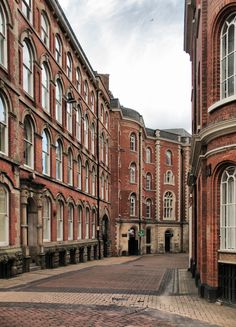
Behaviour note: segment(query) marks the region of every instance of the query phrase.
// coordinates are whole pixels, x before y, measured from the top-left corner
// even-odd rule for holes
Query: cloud
[[[142,114],[147,127],[156,128],[167,128],[182,127],[190,131],[190,114],[191,110],[190,95],[190,65],[188,57],[183,51],[183,36],[184,4],[183,0],[128,0],[124,1],[116,0],[59,0],[86,54],[94,69],[101,72],[110,74],[110,88],[114,95],[119,98],[123,105],[137,110]]]

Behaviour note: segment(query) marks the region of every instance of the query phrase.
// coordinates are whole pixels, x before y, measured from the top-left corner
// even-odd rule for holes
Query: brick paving
[[[80,326],[89,327],[124,326],[128,327],[141,326],[164,326],[168,327],[189,326],[215,326],[236,327],[236,308],[223,305],[209,303],[197,296],[197,292],[190,275],[187,271],[187,255],[172,255],[145,256],[140,258],[112,258],[51,270],[40,271],[19,276],[14,280],[0,280],[0,327],[9,327],[61,326]]]

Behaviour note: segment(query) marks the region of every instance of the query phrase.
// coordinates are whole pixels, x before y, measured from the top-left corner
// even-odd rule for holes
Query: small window
[[[130,183],[135,183],[136,181],[136,164],[134,163],[133,162],[130,166]]]
[[[34,131],[31,123],[29,119],[27,117],[24,122],[24,159],[25,165],[26,165],[31,168],[35,167],[34,166]]]
[[[96,235],[96,213],[93,209],[92,218],[92,239],[95,239]]]
[[[41,80],[42,85],[41,92],[42,92],[41,97],[42,105],[43,109],[49,113],[50,109],[49,107],[50,105],[50,83],[49,72],[47,67],[45,63],[43,63],[42,68],[42,78],[41,76],[42,82]]]
[[[78,106],[76,114],[76,137],[79,142],[81,142],[81,126],[82,116],[80,107]]]
[[[80,156],[78,157],[77,170],[77,177],[78,189],[80,189],[81,191],[82,185],[82,164]]]
[[[64,209],[62,201],[59,200],[57,203],[57,241],[62,241],[63,239],[63,211]]]
[[[61,125],[62,123],[62,88],[60,80],[58,79],[56,82],[56,102],[55,100],[56,107],[56,111],[55,109],[56,113],[55,113],[56,115],[56,119]]]
[[[30,23],[31,21],[32,23],[32,0],[22,0],[22,11],[24,15]]]
[[[57,36],[56,34],[55,39],[55,58],[57,63],[61,66],[62,64],[62,43],[58,34]]]
[[[150,148],[147,148],[146,151],[146,163],[151,163],[151,152]]]
[[[169,150],[167,150],[166,153],[166,164],[168,165],[172,165],[172,152]]]
[[[100,118],[102,124],[104,121],[104,107],[102,103],[101,105],[100,114]]]
[[[66,63],[67,67],[67,76],[71,81],[72,79],[72,59],[70,53],[67,54],[67,59]]]
[[[5,15],[4,11],[1,5],[0,6],[0,64],[4,66],[5,68],[7,65],[7,27]]]
[[[95,152],[95,129],[94,124],[92,124],[91,129],[91,152],[94,156]]]
[[[73,240],[73,224],[74,216],[73,218],[74,214],[74,209],[72,204],[69,204],[68,209],[68,240]]]
[[[108,139],[106,140],[105,149],[105,162],[107,166],[108,164],[108,158],[109,152]]]
[[[130,150],[132,151],[136,151],[136,137],[134,133],[132,133],[130,137]]]
[[[88,88],[88,84],[86,80],[84,83],[84,98],[86,103],[88,103],[88,95],[89,92]]]
[[[0,96],[0,152],[6,154],[8,153],[8,109],[6,104],[5,101],[1,95]]]
[[[130,197],[130,216],[135,216],[136,212],[136,198],[135,194],[132,194]]]
[[[66,106],[67,122],[67,129],[69,133],[72,133],[72,118],[73,108],[72,103],[67,103]]]
[[[44,44],[49,48],[49,23],[45,13],[42,13],[41,16],[41,38]]]
[[[60,141],[57,141],[56,144],[56,179],[60,181],[62,181],[62,146]]]
[[[89,116],[85,115],[84,124],[84,145],[87,149],[88,148],[89,134],[89,124],[88,117]]]
[[[9,193],[7,189],[4,185],[0,184],[0,230],[0,246],[8,246],[9,244]]]
[[[89,166],[87,162],[86,161],[85,168],[85,192],[88,193],[89,193]]]
[[[96,172],[94,167],[93,166],[92,173],[92,195],[95,196],[96,192]]]
[[[33,96],[33,58],[32,51],[28,44],[24,40],[23,45],[23,87],[24,91],[28,93],[31,96]]]
[[[150,173],[147,173],[146,178],[146,190],[150,191],[152,186],[151,183],[152,185],[152,177]]]
[[[79,68],[77,68],[76,71],[76,87],[78,92],[81,93],[81,74]]]
[[[71,185],[73,185],[73,157],[72,152],[70,149],[68,152],[68,156],[67,171],[68,184]]]
[[[77,237],[78,239],[82,239],[82,207],[80,206],[78,206],[78,226]]]
[[[146,218],[151,218],[151,201],[149,198],[146,202]]]
[[[42,134],[42,170],[43,174],[48,175],[50,175],[50,139],[48,134],[47,131],[44,130]]]
[[[44,197],[43,200],[43,241],[46,242],[50,242],[51,240],[51,203],[49,198],[48,197]]]
[[[104,160],[104,156],[105,142],[104,134],[102,132],[101,139],[101,159],[102,163]]]
[[[90,209],[86,208],[86,213],[85,226],[86,224],[85,229],[85,238],[88,239],[89,239],[89,226],[90,228],[89,224],[90,216],[89,218],[90,214],[89,216],[89,210]]]
[[[172,184],[173,186],[174,182],[174,177],[172,171],[167,171],[165,175],[165,183],[168,184]]]

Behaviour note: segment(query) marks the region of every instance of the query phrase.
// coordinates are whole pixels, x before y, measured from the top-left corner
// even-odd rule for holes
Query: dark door
[[[170,246],[172,234],[170,231],[166,231],[165,234],[165,252],[170,252]]]
[[[106,217],[104,217],[102,223],[102,229],[103,233],[102,237],[103,241],[103,257],[108,257],[108,254],[109,250],[108,252],[109,243],[108,226],[108,218]]]
[[[136,240],[136,236],[135,229],[133,228],[131,229],[130,229],[129,233],[128,250],[129,255],[138,255],[138,240]]]

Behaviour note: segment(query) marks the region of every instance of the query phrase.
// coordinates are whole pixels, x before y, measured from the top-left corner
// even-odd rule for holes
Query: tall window
[[[146,176],[146,190],[150,191],[151,189],[151,187],[152,177],[150,173],[147,173]]]
[[[32,125],[29,119],[27,117],[24,122],[24,159],[25,165],[26,165],[31,168],[33,168],[34,164],[34,133]]]
[[[69,133],[72,133],[72,114],[73,108],[72,103],[68,103],[66,104],[67,112],[67,129]]]
[[[150,148],[147,148],[146,151],[146,163],[151,163],[151,152]]]
[[[50,200],[47,196],[43,198],[43,240],[44,242],[48,242],[51,241],[51,204]]]
[[[167,171],[165,175],[165,183],[168,184],[174,184],[174,177],[172,171]]]
[[[55,109],[56,113],[56,119],[61,125],[62,123],[62,88],[61,83],[59,79],[57,79],[56,84],[56,111]]]
[[[48,47],[49,47],[49,23],[47,18],[45,14],[45,13],[42,12],[41,17],[41,38],[44,44]]]
[[[136,196],[135,194],[131,194],[130,199],[130,216],[135,216],[136,212]]]
[[[80,107],[78,106],[76,114],[76,137],[79,142],[81,142],[81,122],[82,118],[81,111]]]
[[[49,112],[50,101],[50,87],[49,74],[48,69],[45,63],[43,63],[42,68],[42,91],[41,97],[42,105],[43,109]]]
[[[95,100],[94,93],[92,90],[91,95],[91,108],[94,113],[95,107]]]
[[[93,166],[92,173],[92,195],[95,196],[96,190],[96,172],[94,167]]]
[[[62,146],[60,141],[57,141],[56,144],[56,179],[61,181],[62,179]]]
[[[82,239],[82,207],[80,206],[78,206],[78,224],[77,237],[78,239]]]
[[[104,152],[105,142],[104,135],[102,132],[101,139],[101,160],[103,163],[104,159]]]
[[[130,150],[132,151],[136,151],[136,137],[134,133],[133,132],[130,136]]]
[[[102,172],[101,179],[101,199],[104,200],[104,193],[105,189],[104,191],[105,185],[105,180],[104,175]]]
[[[106,110],[105,117],[105,125],[106,129],[108,129],[109,119],[107,111]]]
[[[95,129],[94,124],[92,124],[91,129],[91,152],[94,156],[95,152]]]
[[[68,53],[67,56],[66,60],[67,70],[67,75],[70,80],[72,79],[72,59],[70,53]]]
[[[72,152],[70,149],[68,152],[68,158],[67,171],[67,175],[68,183],[69,185],[73,185],[73,157]]]
[[[134,163],[133,162],[130,166],[130,183],[135,183],[136,181],[136,164]]]
[[[146,204],[146,218],[151,218],[151,200],[149,199],[147,199]]]
[[[89,239],[89,217],[90,219],[89,214],[89,210],[90,209],[86,208],[86,215],[85,219],[86,217],[85,222],[85,238],[88,239]]]
[[[6,67],[7,63],[7,28],[5,14],[1,5],[0,6],[0,64]]]
[[[236,71],[235,67],[236,59],[236,50],[235,35],[236,17],[235,13],[229,16],[225,22],[222,29],[221,34],[221,97],[226,98],[234,95],[236,90],[235,85]]]
[[[23,87],[24,91],[28,93],[31,96],[33,96],[33,57],[31,49],[27,43],[28,42],[23,41]]]
[[[84,83],[84,98],[86,102],[87,104],[88,102],[88,95],[89,91],[88,88],[88,84],[86,80]]]
[[[1,95],[0,97],[0,152],[7,154],[8,152],[8,109],[4,100]]]
[[[96,214],[95,210],[93,210],[92,215],[92,239],[95,239],[96,235]]]
[[[164,219],[173,219],[174,211],[174,203],[173,194],[170,192],[166,192],[164,196]]]
[[[71,204],[69,204],[68,209],[68,240],[73,240],[73,218],[74,212],[73,205]]]
[[[236,167],[234,166],[226,169],[223,174],[221,181],[221,203],[220,224],[220,248],[223,250],[236,250]]]
[[[48,175],[50,175],[50,139],[48,134],[47,131],[44,130],[42,134],[42,170],[43,174]]]
[[[109,184],[108,175],[105,182],[105,197],[106,201],[109,201]]]
[[[56,34],[55,39],[55,58],[57,63],[61,66],[62,62],[62,43],[60,38],[58,34]]]
[[[32,0],[22,0],[22,11],[25,17],[31,22],[32,20]]]
[[[172,165],[172,152],[169,150],[167,150],[166,153],[166,164],[168,165]]]
[[[9,193],[7,189],[2,185],[0,183],[0,246],[5,246],[9,245]]]
[[[101,104],[100,115],[100,119],[103,124],[104,121],[104,108],[103,104]]]
[[[109,148],[108,144],[108,140],[107,138],[105,145],[105,162],[107,166],[108,164],[108,154]]]
[[[85,192],[87,192],[88,194],[89,190],[89,166],[87,162],[86,161],[85,168]]]
[[[78,189],[81,189],[82,187],[82,164],[80,156],[78,157],[77,170],[77,177]]]
[[[59,200],[57,203],[57,241],[62,241],[63,239],[63,205],[62,201]]]
[[[88,134],[89,124],[88,117],[89,116],[85,115],[84,124],[84,144],[87,149],[88,147]]]
[[[77,68],[76,71],[76,87],[78,92],[81,93],[81,74],[79,68]]]

